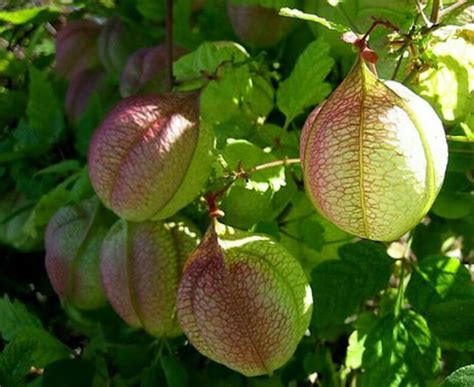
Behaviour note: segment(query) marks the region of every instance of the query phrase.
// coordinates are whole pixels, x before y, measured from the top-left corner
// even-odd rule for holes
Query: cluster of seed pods
[[[199,230],[186,220],[170,218],[196,199],[208,179],[213,159],[213,135],[205,125],[200,125],[199,93],[166,93],[128,96],[115,106],[97,129],[90,143],[88,158],[91,183],[102,204],[96,199],[62,209],[50,221],[46,238],[46,264],[53,287],[64,301],[78,308],[87,309],[101,307],[108,300],[117,313],[132,327],[142,328],[153,336],[172,337],[184,332],[193,346],[205,356],[247,376],[270,374],[290,359],[309,325],[312,312],[312,292],[300,264],[277,242],[267,236],[234,229],[214,220],[199,244]],[[443,128],[431,106],[397,82],[383,82],[375,76],[360,56],[346,78],[328,99],[310,114],[304,126],[301,139],[301,161],[307,193],[318,211],[344,230],[364,238],[387,241],[396,239],[416,225],[430,208],[442,184],[447,160],[447,149]],[[126,66],[124,93],[128,94],[143,88],[154,77],[145,67],[145,58],[158,56],[161,51],[145,49],[136,53]],[[117,63],[124,66],[123,47],[116,53],[110,52],[111,43],[98,56],[115,72]],[[122,28],[114,21],[107,25],[99,41],[115,41]],[[102,205],[121,218],[111,228],[97,215],[106,210]],[[88,24],[87,38],[97,33],[95,26]],[[81,71],[60,70],[65,74],[85,74],[80,63]],[[142,67],[145,81],[133,72]],[[236,17],[233,8],[229,8],[232,17]]]

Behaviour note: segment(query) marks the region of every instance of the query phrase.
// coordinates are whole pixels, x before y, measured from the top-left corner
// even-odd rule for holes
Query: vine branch
[[[267,169],[280,166],[288,166],[288,165],[300,163],[300,158],[286,158],[281,160],[277,160],[255,166],[247,170],[243,169],[240,162],[235,172],[234,170],[231,176],[230,175],[231,180],[225,184],[222,188],[217,191],[205,194],[204,197],[208,207],[208,213],[211,218],[216,218],[224,216],[223,211],[218,208],[217,202],[238,179],[247,179],[252,174]]]

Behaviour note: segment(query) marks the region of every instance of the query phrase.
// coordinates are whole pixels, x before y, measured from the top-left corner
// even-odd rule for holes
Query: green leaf
[[[42,368],[55,361],[67,357],[70,353],[69,349],[43,329],[30,327],[31,328],[24,328],[18,331],[14,339],[8,344],[0,355],[0,385],[11,386],[21,386],[31,367]]]
[[[335,23],[317,15],[305,13],[297,9],[284,8],[280,10],[279,14],[283,16],[291,17],[303,20],[314,22],[319,24],[331,30],[337,31],[342,33],[345,32],[350,31],[349,27],[339,24]]]
[[[338,248],[344,244],[349,242],[354,238],[346,233],[317,213],[303,192],[297,192],[292,200],[290,210],[283,220],[281,227],[281,242],[301,263],[308,276],[311,275],[312,270],[320,263],[325,260],[334,259],[338,257]]]
[[[441,301],[460,288],[467,289],[471,286],[471,276],[467,269],[462,265],[458,259],[441,256],[432,256],[422,260],[418,265],[414,266],[414,270],[407,288],[407,297],[414,308],[421,312],[425,311],[432,305]]]
[[[391,314],[380,319],[368,335],[365,342],[365,348],[362,361],[364,372],[361,378],[361,385],[365,387],[396,386],[420,385],[434,376],[439,366],[440,350],[436,344],[424,318],[412,311],[405,311],[397,318]]]
[[[78,160],[64,160],[60,162],[55,164],[50,165],[47,167],[35,173],[34,177],[45,174],[63,174],[67,172],[75,172],[79,170],[81,166]]]
[[[331,92],[331,86],[324,81],[334,64],[334,60],[329,55],[329,45],[322,39],[318,39],[310,44],[300,56],[290,76],[280,84],[277,94],[277,103],[278,107],[286,116],[287,122],[291,122],[295,117],[304,112],[305,107],[313,106],[323,101],[326,96]]]
[[[472,387],[474,379],[474,365],[468,365],[457,370],[449,375],[442,383],[441,387]]]
[[[26,96],[24,92],[20,91],[2,91],[0,94],[0,127],[4,127],[11,124],[23,115],[26,105]]]
[[[12,11],[4,11],[0,12],[0,21],[16,25],[20,25],[28,23],[39,23],[56,19],[61,13],[59,8],[52,6],[43,6],[41,7],[36,7],[20,9]]]
[[[160,363],[165,375],[166,381],[169,387],[179,386],[184,387],[188,386],[189,382],[189,378],[187,372],[185,368],[175,356],[165,356],[160,357]]]
[[[71,202],[77,202],[81,199],[85,198],[91,194],[90,185],[87,173],[87,168],[83,168],[80,172],[75,173],[41,197],[32,210],[30,215],[23,228],[24,232],[32,237],[36,237],[40,229],[44,227],[55,212],[61,207]]]
[[[80,359],[62,359],[49,364],[44,370],[42,387],[55,387],[62,386],[75,387],[92,386],[95,370],[94,364],[88,360]]]
[[[432,306],[426,313],[426,317],[433,333],[441,340],[444,347],[451,348],[458,350],[465,350],[474,351],[474,298],[463,300],[462,299],[443,302]],[[470,286],[474,286],[471,282]]]
[[[25,328],[41,328],[41,322],[35,315],[31,314],[23,304],[16,300],[12,302],[6,297],[0,299],[0,331],[4,339],[8,341],[12,340],[19,331]]]
[[[239,5],[256,5],[268,8],[279,9],[285,7],[295,7],[299,5],[298,0],[230,0],[232,4]]]
[[[339,250],[340,260],[332,260],[323,262],[314,269],[312,275],[312,285],[314,293],[320,296],[315,298],[315,310],[319,311],[314,317],[315,327],[320,330],[326,329],[336,324],[343,324],[345,319],[356,312],[363,301],[374,295],[387,286],[391,273],[392,260],[387,255],[382,247],[377,243],[366,241],[361,241],[354,244],[343,245]]]
[[[17,140],[16,151],[35,155],[40,154],[48,149],[51,145],[57,141],[64,128],[64,121],[61,107],[56,97],[50,82],[46,78],[43,73],[31,66],[30,71],[29,93],[27,107],[28,122],[21,120],[18,128],[14,131],[14,135]]]
[[[248,229],[263,219],[271,221],[278,215],[296,190],[294,184],[287,181],[284,166],[277,166],[251,174],[245,181],[239,180],[228,190],[222,204],[222,209],[226,215],[224,222],[237,228]],[[236,170],[240,162],[243,169],[248,170],[255,166],[276,160],[274,156],[246,140],[233,140],[229,139],[227,145],[222,152],[223,159],[230,170]]]
[[[233,42],[221,41],[223,42],[205,42],[194,51],[182,57],[174,63],[173,68],[175,77],[179,80],[201,77],[202,73],[214,74],[219,66],[224,63],[239,63],[247,60],[250,57],[243,47]]]

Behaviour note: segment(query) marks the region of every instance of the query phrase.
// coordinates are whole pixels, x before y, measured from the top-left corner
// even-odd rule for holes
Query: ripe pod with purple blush
[[[89,171],[92,184],[97,194],[106,206],[125,219],[133,221],[141,221],[151,219],[166,219],[188,204],[196,197],[209,176],[212,160],[213,139],[210,128],[199,124],[198,96],[194,93],[166,93],[160,94],[128,97],[117,104],[111,111],[93,135],[89,149]]]
[[[101,284],[99,263],[100,257],[100,247],[109,227],[108,215],[96,197],[82,202],[80,204],[63,207],[52,217],[47,226],[45,241],[46,257],[46,267],[49,279],[56,293],[69,304],[77,308],[86,310],[99,308],[107,303]]]
[[[279,244],[267,236],[249,233],[216,223],[216,227],[211,227],[186,264],[178,292],[177,303],[178,320],[182,329],[194,347],[205,356],[247,376],[269,374],[286,363],[292,355],[309,325],[312,311],[312,293],[304,273],[298,262]]]
[[[131,31],[128,26],[116,18],[111,18],[103,27],[98,40],[98,52],[100,60],[107,71],[114,74],[119,75],[124,67],[130,54],[138,47],[137,42],[141,41],[138,39],[136,31]]]
[[[262,48],[274,46],[286,37],[295,27],[297,21],[293,19],[285,17],[279,15],[277,9],[269,8],[258,5],[241,5],[233,4],[232,0],[229,0],[227,9],[229,18],[235,33],[242,41],[250,46],[258,48]]]
[[[305,183],[308,195],[320,213],[347,232],[369,239],[385,241],[395,240],[419,223],[429,210],[442,185],[447,162],[447,143],[441,122],[429,104],[404,86],[396,82],[379,80],[368,68],[363,59],[358,59],[349,74],[327,100],[313,111],[307,119],[302,132],[300,151]]]
[[[100,89],[104,82],[105,75],[104,71],[100,69],[94,70],[86,70],[79,73],[72,77],[69,83],[66,96],[65,106],[66,114],[71,121],[75,121],[79,119],[81,115],[86,109],[93,94]]]
[[[120,94],[124,97],[141,92],[159,92],[164,91],[166,84],[166,57],[167,53],[166,46],[163,44],[158,46],[142,48],[138,50],[129,57],[120,78]],[[174,61],[185,54],[186,50],[176,45],[173,50]]]
[[[59,30],[56,37],[55,64],[56,71],[67,78],[71,78],[81,72],[99,66],[100,62],[97,50],[97,43],[101,28],[100,24],[87,20],[75,20],[69,22]]]
[[[199,232],[189,222],[179,221],[165,223],[154,221],[149,221],[136,223],[120,220],[112,227],[103,243],[101,251],[101,274],[103,286],[110,302],[115,311],[131,326],[144,328],[151,335],[161,337],[171,337],[179,335],[181,331],[176,320],[176,294],[183,266],[185,261],[198,244]]]

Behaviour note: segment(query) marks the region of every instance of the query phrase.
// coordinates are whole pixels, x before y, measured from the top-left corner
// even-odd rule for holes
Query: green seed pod
[[[151,221],[136,223],[120,220],[112,227],[104,241],[101,253],[101,273],[103,286],[111,304],[116,311],[129,325],[142,328],[152,335],[170,337],[178,335],[181,331],[176,320],[176,294],[184,262],[197,245],[199,234],[195,227],[186,222],[182,221],[164,223]]]
[[[298,344],[309,325],[312,311],[312,293],[304,273],[298,262],[279,244],[266,236],[244,232],[217,223],[215,228],[211,227],[186,264],[178,292],[177,305],[179,323],[190,341],[197,350],[211,359],[247,376],[269,374],[286,363],[293,354]]]
[[[106,304],[106,299],[101,285],[99,264],[100,254],[100,247],[109,227],[108,216],[98,200],[94,198],[82,202],[78,205],[63,207],[52,217],[47,227],[45,240],[46,256],[46,267],[49,278],[56,293],[65,301],[78,309],[96,309]]]
[[[164,219],[173,215],[196,197],[208,178],[211,170],[213,141],[211,128],[199,124],[198,96],[194,93],[165,93],[129,97],[121,101],[110,112],[96,131],[91,141],[89,149],[89,170],[92,186],[103,203],[122,218],[133,221],[140,221],[152,219]]]
[[[301,159],[307,192],[315,207],[326,217],[345,231],[369,239],[387,241],[395,240],[415,226],[426,215],[437,195],[443,182],[448,156],[445,135],[441,122],[428,103],[397,82],[379,80],[360,58],[345,79],[327,100],[312,112],[304,126],[301,141]]]

